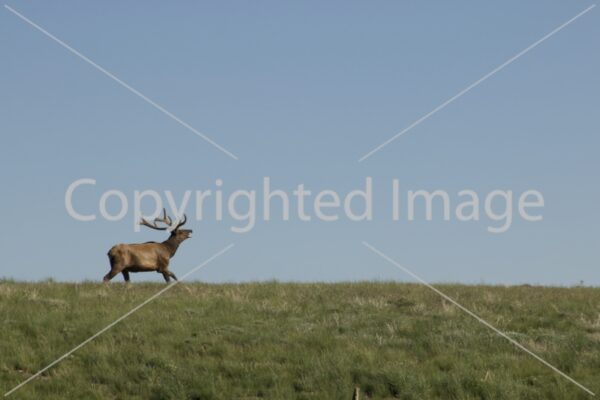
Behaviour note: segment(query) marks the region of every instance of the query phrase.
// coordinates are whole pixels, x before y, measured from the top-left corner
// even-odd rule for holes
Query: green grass
[[[235,285],[179,284],[9,397],[20,399],[351,399],[354,386],[359,386],[364,397],[375,399],[586,399],[593,397],[515,347],[423,286],[389,283],[324,284],[288,284],[273,282]],[[165,286],[157,284],[63,284],[50,282],[30,284],[0,281],[0,387],[4,393]],[[590,389],[600,394],[600,288],[507,287],[440,285],[440,289]]]

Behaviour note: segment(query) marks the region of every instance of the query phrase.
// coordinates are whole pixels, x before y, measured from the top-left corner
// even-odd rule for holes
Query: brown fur
[[[168,269],[170,259],[174,256],[180,244],[191,236],[192,230],[178,229],[185,221],[177,226],[171,233],[169,238],[162,243],[150,242],[139,244],[119,244],[114,246],[109,250],[108,255],[111,267],[110,271],[104,278],[104,282],[107,282],[115,276],[122,272],[125,282],[129,282],[129,272],[144,272],[155,271],[162,274],[166,282],[170,282],[170,278],[177,280],[176,276]],[[156,227],[156,223],[152,226],[145,221],[142,221],[143,224],[152,228],[162,230],[166,229]]]

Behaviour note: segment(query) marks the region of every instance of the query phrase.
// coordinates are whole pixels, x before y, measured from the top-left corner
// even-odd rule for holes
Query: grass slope
[[[232,285],[179,284],[9,397],[17,399],[349,399],[356,384],[368,399],[588,399],[592,397],[424,287],[418,285],[389,283],[319,284],[269,283]],[[61,284],[52,282],[31,284],[0,281],[0,387],[4,393],[165,286],[156,284]],[[439,288],[595,392],[600,394],[600,289],[581,288],[505,287],[443,285]]]

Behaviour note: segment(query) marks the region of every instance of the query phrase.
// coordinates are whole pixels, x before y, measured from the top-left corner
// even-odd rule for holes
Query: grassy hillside
[[[183,284],[175,287],[9,397],[17,399],[337,399],[350,400],[354,386],[360,386],[363,395],[375,399],[590,399],[589,395],[498,336],[426,288],[418,285],[383,283],[331,284],[291,284],[271,283],[232,285]],[[66,284],[48,283],[28,284],[0,281],[0,386],[2,394],[165,286],[156,284]],[[600,395],[600,289],[583,288],[501,287],[444,285],[442,290]]]

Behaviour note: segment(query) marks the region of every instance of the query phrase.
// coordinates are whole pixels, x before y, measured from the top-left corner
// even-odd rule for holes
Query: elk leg
[[[173,278],[175,281],[179,281],[178,280],[174,273],[170,271],[168,271],[169,276]]]
[[[125,282],[130,282],[130,277],[129,272],[124,270],[123,272],[122,270],[123,279],[124,277]]]
[[[170,279],[169,272],[167,271],[163,272],[162,273],[163,277],[168,284],[170,281]]]
[[[118,271],[114,269],[110,269],[112,270],[107,274],[104,276],[103,281],[104,283],[108,282],[114,277],[118,274]]]

